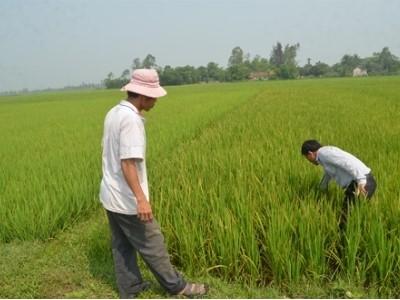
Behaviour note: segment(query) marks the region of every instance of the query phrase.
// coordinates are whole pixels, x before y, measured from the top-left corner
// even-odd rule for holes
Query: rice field
[[[230,282],[244,282],[249,285],[266,286],[273,284],[285,286],[310,282],[324,284],[343,281],[377,291],[379,296],[400,297],[398,278],[400,270],[400,198],[399,194],[400,162],[400,77],[376,78],[252,82],[229,84],[209,84],[167,88],[169,95],[159,100],[155,108],[147,114],[148,164],[150,191],[156,217],[161,224],[174,264],[187,273],[216,276]],[[101,139],[105,112],[125,96],[117,90],[36,94],[0,98],[1,167],[0,174],[0,241],[4,243],[16,240],[48,240],[99,210],[98,192],[101,175]],[[323,144],[336,145],[354,154],[371,167],[379,186],[371,202],[362,202],[352,210],[344,240],[340,240],[338,222],[343,192],[332,183],[327,194],[320,194],[317,188],[323,170],[308,163],[300,154],[301,143],[308,138],[318,139]],[[109,253],[108,242],[105,238],[102,251]],[[108,228],[104,225],[103,236],[108,236]]]

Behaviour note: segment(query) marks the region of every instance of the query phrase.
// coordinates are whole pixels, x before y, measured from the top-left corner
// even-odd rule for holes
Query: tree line
[[[142,61],[139,57],[134,59],[131,68],[132,70],[140,68],[152,68],[158,71],[162,85],[177,85],[198,83],[202,82],[206,83],[211,82],[228,82],[246,80],[261,80],[288,79],[322,77],[338,77],[353,76],[353,69],[359,68],[369,75],[400,75],[400,62],[399,58],[391,53],[388,47],[383,48],[380,52],[373,53],[371,57],[361,58],[357,54],[351,55],[345,54],[339,62],[331,66],[325,63],[319,61],[312,65],[310,57],[304,66],[299,66],[296,60],[297,52],[300,47],[299,43],[292,45],[282,45],[279,41],[272,49],[269,58],[262,57],[258,55],[251,58],[250,54],[245,54],[241,47],[236,47],[232,49],[226,69],[213,62],[209,62],[206,66],[194,67],[189,65],[174,67],[167,65],[163,67],[157,65],[154,55],[148,54]],[[130,70],[126,68],[118,78],[111,71],[103,81],[106,88],[119,88],[130,81]]]

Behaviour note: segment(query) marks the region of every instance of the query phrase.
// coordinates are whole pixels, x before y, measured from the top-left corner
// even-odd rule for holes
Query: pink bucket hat
[[[164,88],[161,87],[159,83],[159,77],[156,71],[152,69],[137,69],[133,71],[131,81],[126,85],[121,88],[121,91],[128,91],[153,98],[158,98],[166,95],[167,93]]]

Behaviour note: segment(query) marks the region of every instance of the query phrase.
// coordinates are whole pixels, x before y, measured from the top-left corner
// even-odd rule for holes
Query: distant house
[[[249,75],[249,79],[252,80],[268,80],[271,75],[273,75],[272,72],[251,72]]]
[[[353,77],[357,77],[368,76],[367,70],[363,69],[359,67],[356,67],[353,71]]]

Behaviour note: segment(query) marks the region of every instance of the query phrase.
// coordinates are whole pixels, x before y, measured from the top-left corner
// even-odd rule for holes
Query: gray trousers
[[[112,248],[117,284],[121,298],[130,298],[140,292],[140,287],[143,280],[137,262],[137,253],[139,253],[162,287],[171,294],[175,295],[184,289],[186,283],[182,276],[175,270],[171,263],[159,225],[154,218],[152,222],[146,223],[139,220],[136,215],[126,215],[113,212],[106,210],[112,235]]]

